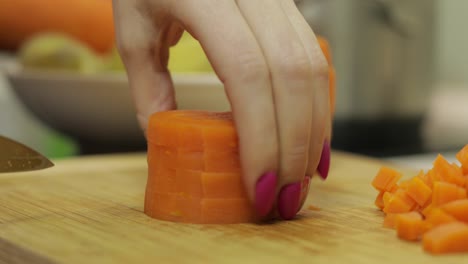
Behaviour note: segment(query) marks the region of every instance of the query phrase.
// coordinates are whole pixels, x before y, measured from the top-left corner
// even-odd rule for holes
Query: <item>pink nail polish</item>
[[[318,171],[320,176],[325,180],[328,176],[330,164],[330,145],[328,141],[325,141],[323,145],[323,147],[321,157],[317,170]]]
[[[300,204],[301,188],[301,181],[296,183],[290,184],[283,187],[279,195],[278,204],[278,210],[279,214],[282,219],[287,220],[293,219],[297,212],[298,208]]]
[[[262,218],[269,214],[273,206],[275,199],[275,195],[277,182],[277,178],[276,174],[272,172],[268,172],[263,175],[256,183],[256,188],[255,207],[258,215]]]

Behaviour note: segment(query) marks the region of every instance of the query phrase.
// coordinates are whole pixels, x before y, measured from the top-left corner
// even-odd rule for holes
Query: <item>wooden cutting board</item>
[[[341,153],[334,153],[329,179],[324,182],[317,178],[313,180],[308,199],[301,213],[294,221],[269,223],[261,225],[249,224],[227,225],[196,225],[172,223],[151,219],[142,213],[147,166],[144,154],[88,157],[57,161],[55,167],[41,171],[11,174],[0,174],[0,262],[11,263],[222,263],[436,263],[468,263],[468,255],[456,255],[436,257],[424,253],[420,244],[404,242],[396,238],[395,232],[382,227],[383,215],[373,205],[376,193],[369,184],[382,163],[377,160]],[[322,208],[318,211],[306,209],[311,205]]]

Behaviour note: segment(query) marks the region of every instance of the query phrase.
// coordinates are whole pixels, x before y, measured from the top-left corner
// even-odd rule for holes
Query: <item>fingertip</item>
[[[272,172],[268,172],[261,176],[256,183],[255,190],[255,203],[254,201],[256,211],[258,216],[263,219],[270,213],[273,207],[275,200],[277,181],[278,181],[276,173]]]

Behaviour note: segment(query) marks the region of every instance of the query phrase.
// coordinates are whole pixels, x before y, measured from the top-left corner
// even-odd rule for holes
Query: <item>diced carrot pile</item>
[[[460,164],[449,163],[441,154],[433,161],[433,167],[426,172],[422,171],[410,179],[401,180],[402,174],[389,167],[381,167],[371,184],[379,193],[376,198],[375,205],[386,214],[383,223],[384,227],[395,229],[398,237],[408,241],[422,241],[424,250],[433,254],[468,252],[468,144],[457,153],[456,157]]]

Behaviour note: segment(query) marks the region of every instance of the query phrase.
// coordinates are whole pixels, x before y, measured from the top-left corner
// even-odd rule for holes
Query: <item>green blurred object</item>
[[[46,151],[45,156],[55,159],[65,158],[73,156],[79,155],[79,148],[77,143],[73,139],[55,131],[51,131],[50,135],[46,139],[45,147]]]

